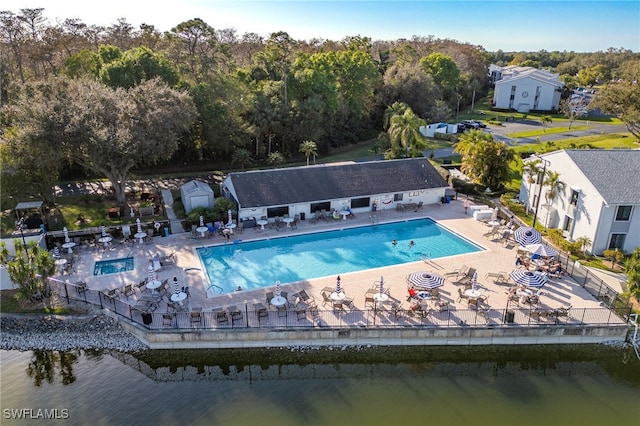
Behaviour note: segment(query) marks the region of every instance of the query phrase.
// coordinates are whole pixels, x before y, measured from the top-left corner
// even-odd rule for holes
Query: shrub
[[[184,205],[181,200],[180,198],[174,200],[173,207],[174,212],[177,218],[182,219],[186,218],[186,213]]]

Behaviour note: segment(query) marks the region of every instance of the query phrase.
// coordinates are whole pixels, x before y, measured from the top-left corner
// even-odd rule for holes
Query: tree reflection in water
[[[40,350],[34,350],[31,360],[28,365],[26,371],[27,375],[34,379],[34,385],[38,387],[45,383],[54,384],[57,370],[63,385],[68,385],[75,382],[76,378],[73,373],[73,364],[77,363],[79,351],[68,351],[64,352]]]

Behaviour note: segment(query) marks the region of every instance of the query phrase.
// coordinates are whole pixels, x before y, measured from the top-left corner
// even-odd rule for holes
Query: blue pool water
[[[285,283],[417,261],[424,257],[437,258],[481,251],[481,247],[448,230],[429,218],[403,222],[354,228],[241,243],[198,248],[197,251],[207,275],[214,294],[233,292],[240,286],[245,291],[271,286],[278,280]],[[411,240],[416,244],[412,247],[408,247]],[[393,240],[397,241],[396,245],[391,244]]]
[[[94,268],[94,276],[101,275],[130,271],[134,269],[134,257],[128,257],[124,258],[105,260],[96,262]]]

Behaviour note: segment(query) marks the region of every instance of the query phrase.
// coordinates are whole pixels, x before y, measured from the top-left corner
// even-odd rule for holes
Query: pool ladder
[[[206,290],[207,292],[211,289],[214,288],[219,290],[219,293],[217,294],[222,294],[224,293],[224,289],[222,287],[215,284],[210,284],[209,287],[208,286]],[[215,295],[215,292],[214,293]]]

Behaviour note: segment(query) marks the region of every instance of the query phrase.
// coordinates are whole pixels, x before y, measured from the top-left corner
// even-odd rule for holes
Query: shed
[[[196,180],[187,182],[181,186],[181,197],[186,213],[190,213],[194,209],[200,207],[211,208],[214,204],[214,192],[210,186],[210,185],[204,182]]]

